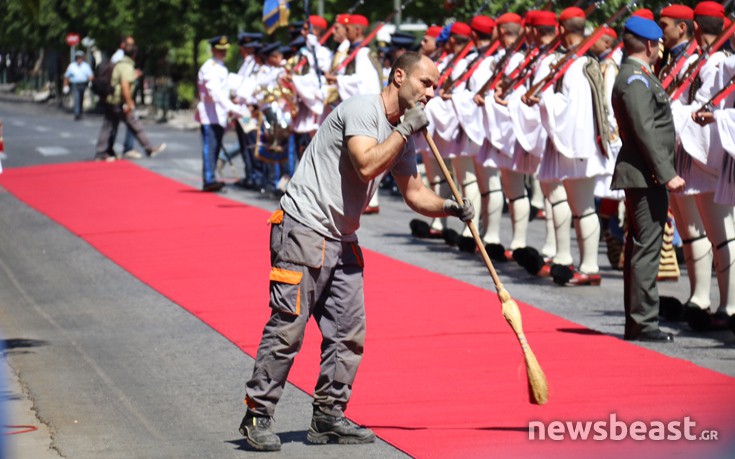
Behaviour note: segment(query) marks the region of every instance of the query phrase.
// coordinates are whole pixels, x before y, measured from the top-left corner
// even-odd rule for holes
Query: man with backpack
[[[136,117],[134,112],[135,106],[132,96],[132,86],[136,78],[134,58],[137,50],[133,37],[127,37],[123,46],[124,57],[115,65],[111,72],[109,88],[105,88],[103,75],[98,76],[96,88],[104,102],[104,117],[95,152],[95,160],[102,161],[113,161],[117,159],[113,148],[118,126],[121,121],[125,124],[145,150],[147,156],[153,158],[166,148],[166,144],[152,145],[144,132],[142,123]]]

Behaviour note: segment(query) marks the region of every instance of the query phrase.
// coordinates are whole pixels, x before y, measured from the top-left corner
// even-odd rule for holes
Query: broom
[[[532,404],[542,405],[548,402],[548,389],[546,377],[525,337],[522,326],[521,314],[518,306],[504,287],[499,278],[487,253],[477,230],[471,219],[467,224],[495,285],[499,300],[501,301],[502,313],[505,319],[514,331],[523,351],[528,378],[529,398]],[[424,136],[434,155],[447,181],[455,199],[459,203],[464,202],[430,134],[424,129]]]

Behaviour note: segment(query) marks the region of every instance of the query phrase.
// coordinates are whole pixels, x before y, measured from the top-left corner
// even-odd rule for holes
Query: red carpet
[[[366,350],[348,415],[357,422],[372,426],[380,437],[415,457],[457,458],[582,457],[725,457],[733,451],[735,379],[592,331],[521,303],[525,330],[550,383],[550,403],[543,407],[528,404],[522,356],[514,335],[500,314],[496,294],[365,250],[368,327]],[[197,191],[126,162],[69,164],[9,170],[0,175],[0,184],[24,202],[63,225],[125,269],[220,332],[250,355],[254,354],[268,313],[268,212]],[[528,421],[607,421],[613,412],[622,421],[683,421],[686,415],[696,422],[694,434],[710,428],[719,430],[719,441],[657,441],[529,440]],[[293,368],[291,382],[310,393],[316,380],[319,352],[319,335],[312,323],[303,349]]]

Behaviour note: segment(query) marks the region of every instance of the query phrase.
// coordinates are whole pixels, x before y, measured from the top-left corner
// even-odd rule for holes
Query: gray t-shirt
[[[367,183],[361,181],[349,157],[347,150],[347,139],[353,136],[364,136],[374,138],[380,143],[386,140],[394,128],[388,121],[379,95],[360,95],[343,102],[325,119],[307,148],[280,202],[282,209],[291,217],[326,237],[346,241],[357,240],[355,233],[359,227],[361,214],[378,188],[384,173]],[[398,176],[410,176],[417,173],[414,141],[410,137],[403,150],[388,169]]]

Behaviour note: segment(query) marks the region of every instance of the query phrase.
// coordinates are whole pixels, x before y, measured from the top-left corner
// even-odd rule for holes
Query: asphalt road
[[[50,428],[52,446],[65,458],[182,457],[255,457],[236,430],[242,415],[243,381],[252,371],[252,359],[196,318],[145,285],[78,238],[0,188],[0,324],[8,349],[8,361],[34,405],[38,419]],[[0,118],[5,122],[5,169],[43,164],[91,160],[101,118],[91,115],[78,122],[54,106],[0,101]],[[498,270],[508,291],[517,299],[606,334],[622,337],[622,273],[611,269],[602,251],[603,284],[599,287],[559,287],[546,280],[531,277],[514,264],[500,265]],[[494,296],[491,280],[478,257],[460,254],[441,242],[411,239],[407,224],[414,216],[398,197],[382,193],[380,214],[364,217],[359,234],[362,246],[487,289]],[[405,457],[402,452],[383,442],[365,446],[313,446],[305,443],[310,414],[310,396],[289,385],[276,415],[276,427],[285,446],[276,457]],[[692,333],[685,324],[663,323],[663,328],[677,334],[674,345],[649,344],[644,346],[735,377],[735,337],[731,332]],[[199,133],[174,129],[168,124],[145,123],[153,143],[165,141],[169,149],[154,160],[139,160],[140,165],[196,188],[200,187]],[[272,197],[228,187],[223,197],[272,210],[277,204]],[[684,276],[679,282],[662,284],[661,293],[686,299],[689,284]],[[544,229],[543,221],[533,221],[529,243],[540,247]],[[503,223],[504,243],[510,240],[508,216]],[[716,283],[713,279],[712,302],[717,305]],[[225,143],[235,143],[235,137],[228,132]],[[420,288],[420,285],[402,285],[400,289]],[[228,168],[224,173],[231,178],[234,172]]]

